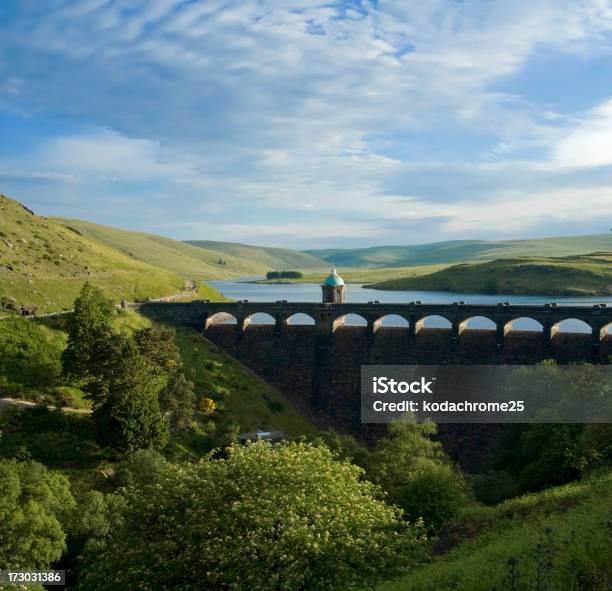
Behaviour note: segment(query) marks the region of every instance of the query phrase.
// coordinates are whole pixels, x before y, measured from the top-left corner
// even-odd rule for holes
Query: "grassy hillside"
[[[513,294],[572,295],[612,295],[612,253],[594,253],[589,255],[565,257],[533,258],[518,258],[503,260],[497,260],[485,263],[456,265],[427,275],[391,279],[372,284],[368,287],[392,290],[419,290]]]
[[[315,427],[298,412],[283,395],[220,349],[192,330],[179,328],[176,332],[176,339],[185,368],[185,376],[196,384],[196,395],[213,398],[217,403],[219,412],[225,420],[240,427],[241,431],[268,430],[281,430],[293,436],[314,433]],[[60,356],[67,343],[66,316],[34,320],[17,318],[0,321],[0,395],[22,398],[45,404],[57,405],[59,393],[69,394],[70,406],[81,408],[90,406],[80,390],[67,387],[61,374]],[[130,333],[152,325],[150,320],[134,312],[122,311],[114,317],[112,325],[115,330]]]
[[[350,267],[385,266],[389,267],[474,261],[483,261],[501,258],[512,258],[529,256],[554,257],[584,254],[600,251],[612,251],[612,233],[597,235],[501,241],[485,241],[463,240],[404,246],[381,246],[358,249],[309,250],[305,252],[337,265]]]
[[[11,298],[18,304],[24,305],[37,304],[40,312],[51,311],[70,307],[85,281],[89,281],[103,289],[107,295],[117,301],[124,297],[131,300],[168,295],[180,292],[184,285],[184,279],[176,273],[135,260],[105,245],[91,240],[57,222],[34,214],[16,201],[0,194],[0,296],[6,302]]]
[[[58,218],[57,220],[66,226],[74,229],[84,236],[102,243],[134,259],[172,271],[188,279],[223,279],[237,276],[265,274],[271,267],[254,259],[242,258],[233,254],[199,247],[153,234],[124,230],[80,220]],[[223,264],[218,263],[222,260]]]
[[[190,240],[188,244],[204,249],[208,249],[260,263],[273,270],[314,269],[324,269],[329,267],[329,263],[317,257],[307,253],[289,249],[269,247],[263,247],[234,243],[200,240]]]
[[[569,591],[575,589],[587,589],[598,591],[609,589],[606,582],[612,580],[612,524],[609,519],[612,505],[612,473],[608,472],[588,479],[510,500],[495,507],[474,508],[454,525],[454,530],[468,538],[447,553],[434,558],[431,563],[412,572],[404,578],[381,585],[378,591],[487,591],[509,589],[548,589],[558,591]]]

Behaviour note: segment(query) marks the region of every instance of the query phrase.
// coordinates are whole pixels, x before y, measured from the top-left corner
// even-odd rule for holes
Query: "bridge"
[[[547,350],[556,334],[560,331],[562,323],[568,320],[579,321],[590,331],[593,361],[598,361],[602,342],[612,324],[612,308],[602,304],[590,306],[572,306],[551,304],[539,305],[515,305],[510,303],[488,304],[467,304],[460,302],[452,304],[424,304],[420,302],[400,303],[382,303],[378,302],[331,304],[308,302],[250,302],[246,301],[224,302],[194,301],[195,302],[164,304],[150,303],[136,305],[147,315],[159,319],[191,327],[208,334],[214,326],[233,321],[238,336],[253,328],[253,320],[257,315],[266,314],[278,333],[297,327],[291,322],[298,315],[309,317],[316,333],[323,336],[328,336],[343,328],[357,328],[347,326],[345,322],[348,316],[357,316],[362,318],[366,334],[374,335],[383,328],[384,318],[399,317],[405,321],[405,330],[408,341],[415,341],[418,333],[426,329],[425,322],[428,318],[439,317],[448,320],[451,343],[458,340],[465,330],[470,330],[469,321],[476,318],[490,321],[491,329],[482,332],[494,331],[496,348],[501,350],[516,320],[529,319],[539,323],[543,347]]]
[[[380,434],[380,425],[361,425],[359,416],[361,365],[509,364],[532,364],[551,357],[561,363],[580,361],[607,363],[612,355],[612,334],[607,333],[612,324],[612,306],[521,305],[429,304],[418,303],[352,303],[332,304],[305,302],[217,302],[195,301],[183,303],[147,303],[135,305],[142,314],[153,319],[194,329],[284,392],[296,407],[322,428],[333,427],[341,431],[349,431],[364,441],[371,440]],[[484,458],[483,451],[488,448],[486,429],[472,425],[461,431],[461,426],[443,425],[440,429],[440,436],[448,451],[466,467],[477,465]],[[570,333],[563,330],[562,323],[567,320],[578,320],[585,332]],[[538,323],[538,330],[524,331],[516,328],[517,320],[526,318]],[[440,316],[447,319],[447,328],[430,328],[426,319]],[[473,329],[470,320],[476,318],[487,318],[489,329]],[[402,327],[387,327],[384,321],[392,316],[402,321]],[[355,326],[345,321],[350,314],[362,317],[362,326]],[[310,325],[297,323],[297,314],[310,316]],[[258,314],[266,314],[267,324],[259,323]]]

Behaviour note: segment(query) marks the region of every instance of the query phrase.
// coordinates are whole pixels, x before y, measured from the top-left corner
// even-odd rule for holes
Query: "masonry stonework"
[[[360,369],[362,365],[443,364],[533,364],[549,357],[563,363],[578,361],[607,363],[612,355],[612,339],[605,329],[612,321],[612,308],[551,306],[378,304],[250,303],[191,302],[139,305],[140,312],[149,317],[193,328],[279,388],[321,427],[330,427],[351,432],[363,440],[370,440],[384,431],[384,426],[360,424]],[[448,451],[469,468],[483,443],[496,426],[441,426],[441,433]],[[581,320],[591,327],[591,334],[556,332],[557,324],[566,319]],[[509,330],[513,319],[526,317],[538,321],[544,329],[538,333]],[[465,320],[476,316],[489,318],[497,325],[494,330],[462,329]],[[423,319],[433,315],[443,316],[452,323],[449,329],[417,329]],[[380,319],[389,314],[398,314],[410,322],[407,328],[380,327]],[[368,326],[345,326],[341,319],[348,313],[362,315]],[[314,320],[314,325],[291,325],[291,316],[297,313],[309,314]],[[263,312],[275,319],[275,325],[251,324],[251,316]],[[236,320],[235,324],[218,323],[232,318]]]

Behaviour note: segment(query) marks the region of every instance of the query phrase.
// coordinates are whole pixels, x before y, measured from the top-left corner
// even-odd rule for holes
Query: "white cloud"
[[[561,166],[574,167],[589,167],[608,166],[612,165],[612,97],[605,102],[585,114],[584,118],[562,139],[553,147],[553,162]]]
[[[262,241],[266,236],[307,241],[338,227],[338,221],[327,227],[325,220],[345,211],[339,239],[412,242],[473,232],[482,236],[496,227],[507,232],[563,227],[571,214],[588,226],[594,217],[570,203],[573,198],[595,204],[607,213],[604,190],[589,179],[564,176],[564,168],[611,165],[612,103],[603,104],[579,119],[533,105],[527,98],[498,91],[494,84],[520,71],[542,49],[587,57],[610,50],[612,11],[606,0],[544,0],[534,3],[509,3],[503,0],[405,2],[400,0],[354,5],[348,10],[321,0],[249,0],[186,2],[179,0],[90,0],[86,2],[50,0],[45,9],[24,7],[12,22],[0,26],[5,53],[0,49],[0,74],[16,82],[0,89],[0,105],[85,123],[95,130],[45,138],[29,158],[0,159],[0,166],[79,179],[82,191],[105,192],[95,181],[153,182],[160,186],[157,191],[137,194],[160,207],[173,206],[166,220],[183,233],[196,210],[220,217],[218,223],[192,226],[220,238],[240,239],[240,231]],[[428,148],[428,138],[453,132],[457,139],[438,151]],[[546,152],[528,163],[508,160],[523,148]],[[430,229],[404,231],[388,220],[406,224],[429,219]],[[464,148],[463,139],[490,137],[487,147]],[[284,230],[260,220],[267,216],[281,218]],[[231,209],[239,224],[220,218]],[[408,137],[418,138],[406,148]]]
[[[142,180],[171,179],[175,177],[188,176],[193,174],[192,164],[161,148],[159,143],[143,139],[128,138],[107,130],[98,130],[87,134],[55,138],[45,144],[36,156],[38,164],[48,170],[70,171],[76,175],[110,178],[117,178],[123,180]]]

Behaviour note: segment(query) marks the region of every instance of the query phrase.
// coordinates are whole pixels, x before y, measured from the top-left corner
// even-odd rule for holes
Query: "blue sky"
[[[464,238],[499,239],[607,232],[612,225],[612,2],[608,0],[469,1],[409,0],[334,2],[298,0],[3,0],[0,5],[0,190],[43,214],[83,218],[120,227],[156,232],[179,239],[216,239],[303,248],[405,244]]]

